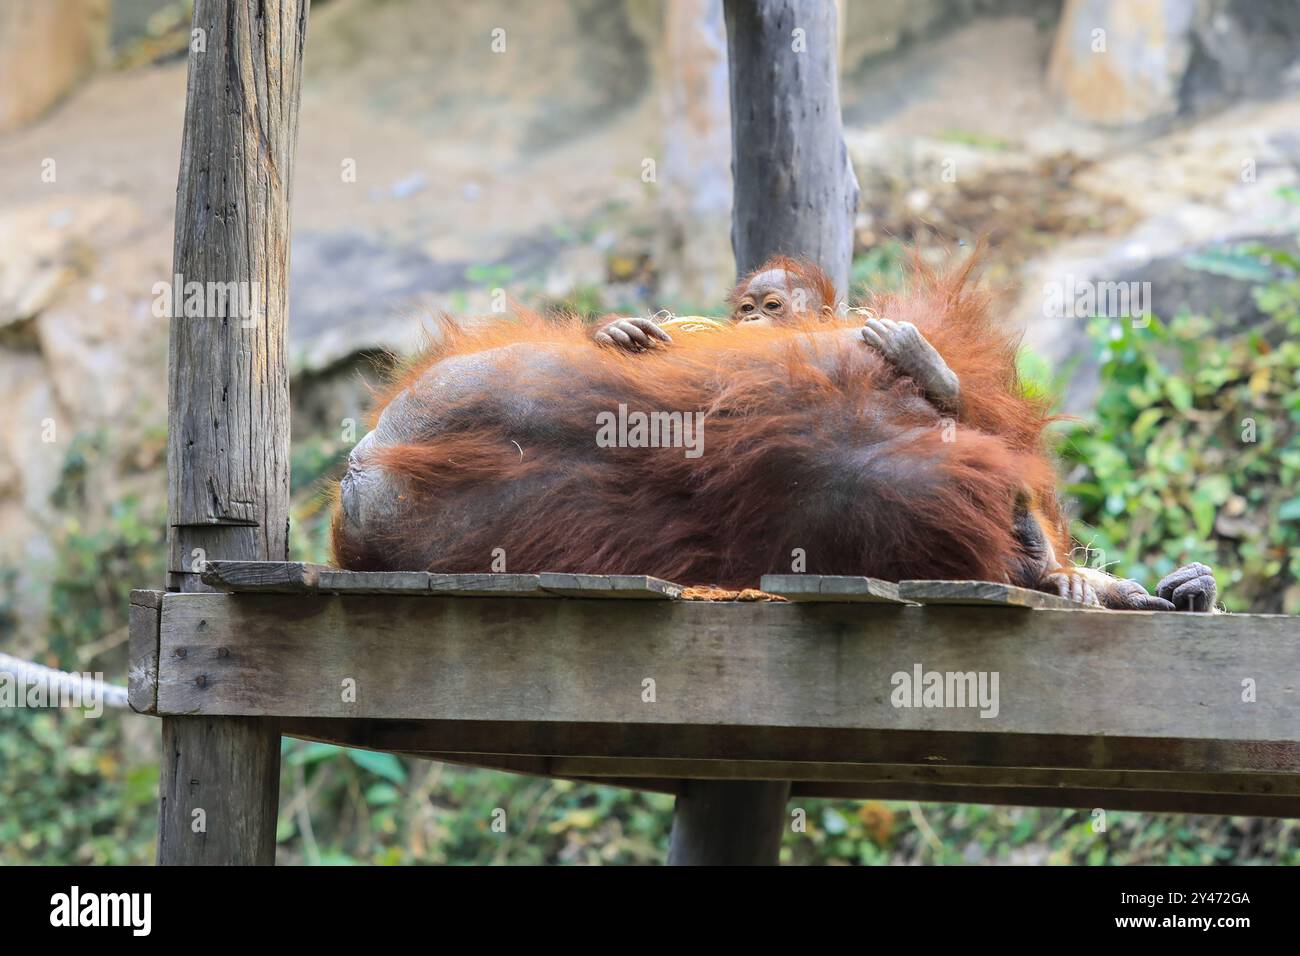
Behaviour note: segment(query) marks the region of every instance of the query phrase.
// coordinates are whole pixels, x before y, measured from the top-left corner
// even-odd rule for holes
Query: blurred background
[[[1069,415],[1058,424],[1079,560],[1151,583],[1186,560],[1213,564],[1229,611],[1300,612],[1300,20],[1300,0],[840,0],[841,85],[846,139],[862,190],[852,279],[858,292],[896,287],[911,249],[938,263],[962,260],[979,237],[988,239],[983,268],[1010,325],[1024,331],[1023,378]],[[731,195],[726,43],[719,0],[314,0],[308,35],[293,204],[289,333],[293,367],[293,558],[326,561],[324,483],[336,474],[391,354],[410,350],[429,309],[486,313],[495,288],[530,306],[599,313],[720,312],[734,273],[728,237]],[[0,651],[125,683],[127,590],[163,583],[167,320],[153,316],[153,284],[169,280],[191,6],[175,0],[0,0]],[[672,798],[477,770],[285,740],[278,855],[281,863],[638,863],[663,859]],[[1113,812],[1099,833],[1088,809],[1060,810],[808,800],[808,834],[786,836],[786,863],[1300,863],[1300,829],[1295,822]],[[146,863],[154,858],[159,722],[112,710],[94,721],[74,711],[0,709],[0,863]],[[1135,282],[1151,321],[1125,321],[1105,308],[1059,309],[1059,290]],[[525,822],[508,835],[490,831],[495,806]]]

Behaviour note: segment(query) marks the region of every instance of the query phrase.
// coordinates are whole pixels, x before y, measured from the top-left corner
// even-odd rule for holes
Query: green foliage
[[[600,288],[590,285],[579,285],[565,296],[558,298],[541,298],[537,307],[540,312],[547,314],[576,315],[589,321],[593,321],[611,311],[606,307],[604,294]]]
[[[157,819],[158,766],[155,760],[130,759],[127,755],[125,715],[109,711],[92,719],[75,710],[34,710],[15,708],[0,711],[0,864],[140,864],[152,861]]]
[[[1187,865],[1264,860],[1295,865],[1300,862],[1300,823],[1249,819],[1111,812],[1095,821],[1090,810],[934,804],[794,800],[790,806],[806,809],[806,833],[786,833],[781,862],[792,864],[852,863],[866,865],[892,863],[959,865],[977,863],[1083,865]]]
[[[891,239],[880,243],[854,257],[849,277],[851,303],[861,301],[872,293],[890,292],[899,289],[903,283],[908,256],[906,249],[901,242]]]
[[[106,711],[98,719],[85,716],[78,710],[0,709],[0,863],[138,864],[151,861],[156,822],[157,757],[141,760],[138,751],[148,751],[149,728],[118,712]],[[62,509],[60,522],[50,531],[53,553],[47,643],[40,663],[78,671],[102,672],[107,682],[124,683],[127,598],[130,588],[157,585],[163,580],[165,551],[165,502],[147,504],[131,493],[98,508],[92,475],[102,474],[101,465],[120,450],[111,448],[106,433],[77,435],[71,442],[53,499]],[[156,452],[161,446],[158,433],[150,432],[143,439]]]
[[[128,493],[97,508],[94,502],[97,497],[87,485],[91,474],[104,474],[104,464],[113,454],[107,433],[77,434],[70,444],[52,500],[61,510],[61,521],[50,531],[55,557],[53,564],[48,647],[54,662],[64,666],[75,665],[77,647],[126,626],[126,596],[131,588],[160,583],[164,576],[166,516],[164,502],[144,503],[137,495]]]
[[[1088,548],[1088,564],[1113,566],[1149,586],[1183,562],[1198,560],[1217,568],[1222,603],[1230,610],[1300,612],[1300,496],[1300,287],[1295,278],[1296,261],[1286,252],[1256,249],[1200,256],[1199,261],[1226,275],[1252,274],[1239,259],[1268,266],[1272,280],[1256,288],[1256,301],[1272,322],[1263,329],[1218,337],[1206,318],[1181,314],[1166,324],[1152,318],[1148,327],[1107,319],[1094,320],[1088,331],[1100,355],[1102,387],[1093,424],[1078,424],[1065,435],[1064,456],[1074,467],[1067,490],[1080,507],[1074,536]]]
[[[279,861],[331,864],[654,863],[663,859],[671,816],[671,797],[417,761],[389,755],[286,740],[284,744]]]

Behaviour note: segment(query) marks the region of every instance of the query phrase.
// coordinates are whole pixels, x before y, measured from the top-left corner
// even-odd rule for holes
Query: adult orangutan
[[[1216,598],[1213,576],[1203,565],[1189,565],[1163,580],[1153,596],[1137,583],[1069,564],[1069,543],[1055,493],[1055,472],[1043,438],[1048,409],[1019,389],[1015,367],[1016,342],[990,317],[987,297],[968,283],[969,269],[943,278],[920,267],[908,294],[883,298],[862,326],[833,314],[833,287],[816,268],[776,259],[742,281],[731,297],[733,322],[710,334],[669,335],[650,319],[614,319],[592,335],[576,320],[558,323],[521,311],[513,320],[471,332],[444,318],[440,343],[401,373],[378,402],[372,429],[352,451],[334,519],[335,559],[345,569],[481,572],[503,551],[510,570],[650,574],[687,584],[752,587],[764,573],[788,571],[793,549],[802,549],[808,573],[1006,581],[1113,608],[1207,610]],[[622,425],[640,414],[640,421],[703,422],[702,446],[694,457],[668,436],[652,445],[627,438]],[[618,414],[620,442],[597,441],[598,424]]]

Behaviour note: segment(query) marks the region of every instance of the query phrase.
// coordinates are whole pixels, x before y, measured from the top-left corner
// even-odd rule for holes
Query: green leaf
[[[1200,481],[1197,488],[1198,493],[1202,495],[1215,506],[1221,506],[1228,498],[1231,493],[1231,480],[1227,474],[1218,473],[1204,476]]]
[[[1300,520],[1300,496],[1289,500],[1280,505],[1277,512],[1278,519],[1282,521],[1296,521]]]
[[[1189,410],[1192,406],[1192,395],[1190,387],[1184,379],[1173,377],[1166,379],[1164,385],[1164,390],[1174,408],[1184,412]]]
[[[292,765],[309,765],[317,762],[335,757],[342,752],[343,748],[331,744],[312,742],[292,752],[286,760]]]
[[[1199,491],[1192,499],[1191,508],[1193,519],[1196,525],[1198,535],[1202,538],[1208,538],[1213,529],[1216,512],[1215,504]]]
[[[407,778],[406,770],[400,760],[392,754],[365,750],[350,750],[346,751],[350,759],[358,766],[372,773],[398,784],[404,784]]]
[[[1146,409],[1139,414],[1132,427],[1132,432],[1135,438],[1143,438],[1164,417],[1165,411],[1159,407],[1152,407]]]
[[[398,802],[402,794],[392,785],[384,783],[378,783],[367,789],[365,795],[366,802],[372,806],[383,806]]]
[[[1242,281],[1266,283],[1274,278],[1273,272],[1254,255],[1248,253],[1239,246],[1220,249],[1212,249],[1188,255],[1184,259],[1184,264],[1189,268]]]

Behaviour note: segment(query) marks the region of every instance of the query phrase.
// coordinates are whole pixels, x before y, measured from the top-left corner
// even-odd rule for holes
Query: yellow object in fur
[[[656,323],[667,331],[689,332],[710,331],[716,331],[724,329],[729,325],[728,321],[702,316],[669,316],[663,319],[655,318]]]

